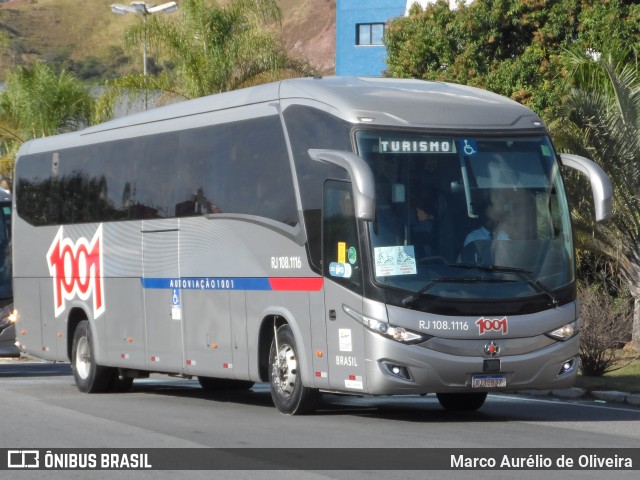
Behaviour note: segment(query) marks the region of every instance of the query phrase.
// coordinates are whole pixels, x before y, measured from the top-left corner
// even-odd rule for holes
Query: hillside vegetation
[[[118,16],[111,13],[110,4],[115,3],[130,3],[111,0],[92,0],[88,1],[66,0],[0,0],[0,81],[16,65],[29,64],[39,59],[69,67],[84,78],[106,78],[141,69],[142,57],[141,52],[135,50],[125,51],[123,47],[123,35],[126,28],[141,19],[135,15]],[[273,27],[278,29],[283,43],[292,56],[307,58],[317,68],[325,74],[333,74],[335,67],[335,0],[279,0],[283,15],[282,25]],[[150,57],[157,56],[157,52],[149,51]],[[160,0],[149,5],[165,2]]]

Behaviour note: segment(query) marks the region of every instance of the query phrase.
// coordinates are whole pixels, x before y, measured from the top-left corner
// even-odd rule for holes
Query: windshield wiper
[[[414,293],[404,298],[401,302],[403,306],[409,307],[419,299],[420,297],[434,286],[441,283],[479,283],[485,281],[485,279],[476,277],[462,278],[452,277],[450,278],[441,278],[435,279]]]
[[[516,267],[511,267],[492,265],[455,264],[449,264],[448,266],[456,268],[475,269],[482,271],[494,273],[502,273],[518,275],[537,291],[546,295],[551,301],[553,307],[556,308],[559,302],[554,294],[543,284],[533,277],[532,271]]]

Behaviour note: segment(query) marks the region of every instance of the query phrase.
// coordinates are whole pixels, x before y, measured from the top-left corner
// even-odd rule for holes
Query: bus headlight
[[[12,304],[3,308],[0,312],[0,331],[3,330],[16,322],[17,316],[17,312],[13,308]]]
[[[577,320],[573,322],[565,325],[552,331],[546,333],[546,335],[556,340],[565,341],[571,338],[577,334],[579,330],[579,323]]]
[[[365,326],[371,330],[381,335],[399,342],[410,344],[421,343],[427,340],[430,336],[408,330],[403,327],[394,326],[386,322],[383,322],[363,316],[362,321]]]

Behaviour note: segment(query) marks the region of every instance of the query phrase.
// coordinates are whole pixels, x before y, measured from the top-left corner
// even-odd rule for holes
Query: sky
[[[405,14],[409,11],[410,8],[414,3],[418,3],[423,7],[430,3],[435,3],[436,0],[407,0]],[[450,8],[455,8],[457,3],[457,0],[449,0]],[[465,0],[465,3],[470,3],[474,0]]]

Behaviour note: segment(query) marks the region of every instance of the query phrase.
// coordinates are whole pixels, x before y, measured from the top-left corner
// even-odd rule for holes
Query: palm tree
[[[4,89],[0,94],[0,157],[2,161],[0,173],[11,175],[15,155],[20,145],[28,139],[72,131],[87,125],[92,121],[94,101],[87,89],[72,73],[65,71],[58,73],[45,63],[38,62],[31,67],[19,67],[8,75]]]
[[[231,2],[218,2],[214,0],[181,0],[178,18],[151,15],[127,31],[125,39],[129,45],[141,43],[146,37],[150,47],[162,51],[174,69],[157,76],[131,75],[115,80],[111,85],[120,89],[139,92],[153,90],[160,91],[167,97],[194,98],[295,75],[313,73],[306,63],[290,58],[284,51],[268,25],[280,23],[281,13],[275,0],[235,0]]]
[[[558,117],[550,126],[558,145],[572,152],[592,158],[608,173],[614,187],[614,218],[605,224],[594,224],[580,212],[589,211],[581,207],[574,210],[574,219],[580,228],[577,237],[579,247],[603,253],[616,261],[634,299],[634,317],[632,331],[633,347],[640,348],[640,75],[634,54],[613,46],[599,56],[589,52],[568,52],[566,58],[571,68],[569,78],[571,87]]]

